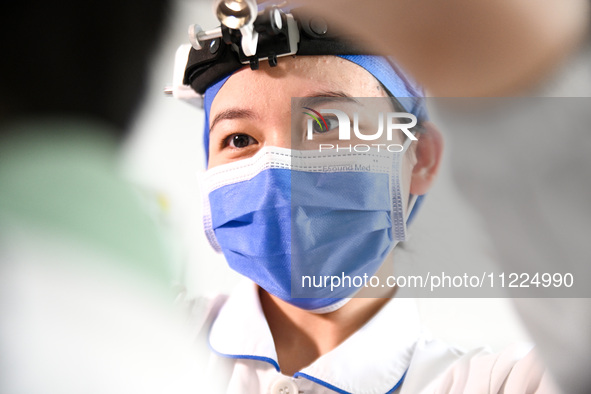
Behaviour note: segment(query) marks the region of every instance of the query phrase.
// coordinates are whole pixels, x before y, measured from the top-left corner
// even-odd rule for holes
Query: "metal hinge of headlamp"
[[[221,38],[226,45],[230,45],[237,54],[242,64],[250,64],[251,69],[258,69],[260,60],[268,60],[271,67],[277,65],[277,57],[292,55],[296,53],[300,36],[297,23],[292,14],[283,12],[276,6],[270,6],[258,13],[256,1],[252,0],[217,0],[214,4],[214,11],[221,24],[218,28],[204,32],[199,25],[191,25],[189,29],[189,37],[192,47],[196,50],[202,50],[207,42],[212,43],[211,39]]]

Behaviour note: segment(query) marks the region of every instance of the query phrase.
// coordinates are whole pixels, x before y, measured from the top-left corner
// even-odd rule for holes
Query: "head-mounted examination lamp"
[[[314,15],[307,12],[302,8],[285,1],[280,4],[257,4],[255,0],[214,0],[213,11],[220,22],[220,26],[214,29],[205,31],[197,24],[189,26],[189,44],[183,45],[177,50],[172,88],[167,88],[166,93],[195,105],[202,106],[202,96],[208,87],[242,67],[248,65],[254,70],[258,69],[261,61],[267,61],[271,67],[276,66],[280,57],[287,56],[349,55],[370,54],[366,47],[362,50],[356,47],[352,39],[333,27],[320,15]]]

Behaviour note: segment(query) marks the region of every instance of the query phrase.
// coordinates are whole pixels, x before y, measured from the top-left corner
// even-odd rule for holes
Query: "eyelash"
[[[245,133],[232,133],[227,136],[221,140],[221,149],[227,148],[234,149],[243,149],[247,148],[252,145],[258,143],[258,141],[253,137]],[[248,145],[247,145],[243,147],[232,146],[232,139],[237,136],[245,136],[249,138]]]

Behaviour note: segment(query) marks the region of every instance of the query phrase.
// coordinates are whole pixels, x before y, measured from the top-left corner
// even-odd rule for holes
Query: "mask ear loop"
[[[417,195],[410,194],[409,196],[409,200],[406,208],[405,221],[405,225],[408,224],[408,221],[411,215],[416,202],[418,197]],[[413,140],[412,140],[407,136],[403,144],[403,148],[402,152],[406,154],[406,152],[410,146]],[[414,131],[412,132],[413,136],[417,134],[417,133],[418,132]]]

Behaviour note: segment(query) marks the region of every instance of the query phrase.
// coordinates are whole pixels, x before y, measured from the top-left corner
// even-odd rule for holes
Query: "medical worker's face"
[[[328,101],[317,101],[326,108],[334,108],[336,104],[346,106],[347,98],[362,97],[388,97],[386,93],[379,82],[363,68],[347,60],[332,56],[280,58],[277,67],[269,67],[266,62],[262,62],[260,69],[254,71],[247,67],[233,74],[218,92],[212,104],[210,114],[209,168],[251,157],[264,146],[272,146],[296,149],[318,149],[304,138],[304,126],[292,125],[291,111],[292,97],[329,97]],[[405,154],[403,165],[403,186],[406,198],[409,190],[413,193],[411,182],[417,162],[417,148],[411,145],[411,149]],[[377,123],[378,119],[377,112],[393,111],[391,107],[377,108],[371,108],[377,115],[367,117]],[[416,183],[414,193],[423,195],[430,184],[430,179],[427,186]],[[390,143],[402,143],[402,136],[398,135]],[[389,106],[389,100],[379,100],[382,106]],[[427,155],[431,156],[434,150],[428,149]],[[437,154],[436,161],[430,160],[431,164],[439,162]]]

